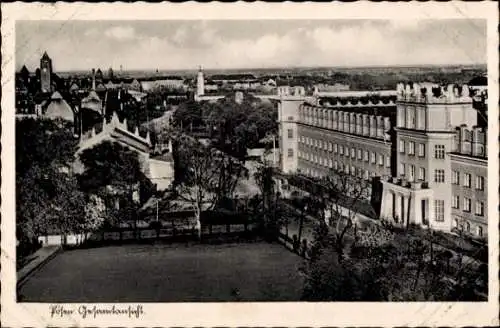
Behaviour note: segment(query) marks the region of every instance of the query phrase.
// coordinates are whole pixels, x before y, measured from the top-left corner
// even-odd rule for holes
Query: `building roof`
[[[97,91],[91,90],[86,98],[83,99],[83,102],[95,101],[99,101],[100,103],[100,99],[96,92]]]
[[[79,90],[79,86],[75,83],[73,83],[70,88],[70,91],[75,91]]]
[[[63,98],[60,93],[56,91],[52,95],[49,103],[45,112],[44,116],[55,119],[56,118],[61,118],[68,121],[74,122],[74,113],[69,105]]]

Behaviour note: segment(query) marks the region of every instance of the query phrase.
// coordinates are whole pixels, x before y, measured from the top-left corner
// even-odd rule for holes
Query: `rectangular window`
[[[336,153],[338,152],[338,146],[336,143],[333,145],[334,153]]]
[[[425,144],[419,144],[419,147],[418,152],[419,150],[418,156],[421,157],[425,157]]]
[[[338,163],[336,160],[334,163],[334,169],[337,170],[338,168]]]
[[[293,129],[288,129],[287,134],[288,134],[288,138],[293,138]]]
[[[386,167],[389,168],[391,167],[391,160],[390,156],[386,156]]]
[[[467,212],[471,212],[471,199],[466,197],[464,199],[463,211]]]
[[[445,146],[443,145],[435,145],[434,149],[435,151],[435,158],[438,159],[444,159],[445,153]]]
[[[484,216],[484,203],[480,201],[476,201],[475,215],[476,214],[478,216]]]
[[[333,150],[333,146],[332,142],[329,142],[328,145],[328,150],[331,152]]]
[[[404,153],[405,151],[405,144],[404,140],[400,140],[399,143],[399,149],[400,153]]]
[[[459,201],[460,197],[458,196],[453,196],[452,201],[452,208],[457,209],[461,208],[460,207]]]
[[[419,180],[424,181],[425,181],[426,177],[426,172],[425,168],[421,167],[419,169]]]
[[[435,220],[438,222],[443,222],[444,220],[444,200],[435,200],[435,204],[434,202],[435,208]]]
[[[471,174],[465,173],[464,176],[464,186],[470,188],[471,186]]]
[[[378,163],[381,167],[382,166],[384,165],[384,156],[381,154],[379,154],[378,159]]]
[[[409,181],[411,182],[415,180],[415,166],[410,164],[409,167]]]
[[[294,153],[292,148],[288,148],[287,153],[288,157],[293,157],[293,155]]]
[[[376,154],[375,152],[371,152],[371,163],[374,164],[376,163]]]
[[[351,158],[355,159],[356,157],[356,149],[355,148],[351,148]]]
[[[405,171],[406,168],[404,163],[400,163],[400,168],[399,168],[400,170],[399,175],[401,176],[405,176],[406,172]]]
[[[476,176],[476,190],[480,190],[483,191],[484,189],[484,177],[482,176]]]
[[[415,155],[415,143],[411,141],[409,142],[408,143],[408,154],[411,155]]]
[[[362,160],[362,150],[360,149],[358,149],[357,154],[357,158],[358,160]]]
[[[356,168],[353,166],[351,166],[351,173],[354,177],[356,174]]]
[[[460,183],[460,173],[457,171],[453,170],[452,173],[452,184],[457,185],[461,184]]]
[[[344,153],[344,148],[341,144],[339,147],[339,151],[340,155],[343,155]]]
[[[364,152],[364,161],[368,162],[369,160],[369,153],[366,149]]]
[[[440,169],[436,169],[438,170],[435,170],[435,180],[433,180],[437,183],[441,183],[445,182],[445,175],[444,170]]]

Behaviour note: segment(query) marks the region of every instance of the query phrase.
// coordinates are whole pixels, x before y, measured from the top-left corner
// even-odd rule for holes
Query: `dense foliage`
[[[274,108],[273,104],[264,102],[249,95],[244,95],[242,103],[237,103],[233,97],[226,97],[214,103],[204,102],[198,103],[193,101],[189,101],[180,105],[177,109],[174,115],[174,121],[175,125],[183,130],[191,133],[199,131],[212,139],[214,146],[236,157],[241,158],[245,156],[247,149],[260,147],[260,140],[270,134],[277,133],[277,112]]]
[[[16,121],[16,193],[17,237],[20,241],[29,243],[38,235],[49,232],[72,232],[79,231],[85,224],[85,217],[82,215],[86,201],[84,194],[78,190],[75,178],[70,174],[73,157],[77,143],[73,135],[72,126],[64,122],[60,121],[25,119]]]

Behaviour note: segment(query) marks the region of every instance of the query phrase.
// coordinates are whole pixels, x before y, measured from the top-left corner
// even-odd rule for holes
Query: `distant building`
[[[112,68],[110,67],[108,70],[108,78],[109,80],[113,80],[114,78],[114,73]]]
[[[350,86],[345,84],[336,83],[332,85],[330,84],[315,84],[313,87],[315,96],[321,93],[325,94],[329,93],[333,93],[341,91],[348,91],[350,90]]]
[[[96,72],[96,76],[95,77],[97,82],[102,82],[104,78],[103,74],[100,68],[98,68]]]
[[[44,52],[43,56],[41,57],[40,64],[40,71],[41,87],[41,91],[45,93],[49,93],[53,91],[52,84],[52,70],[53,70],[51,58],[48,56],[47,52]]]
[[[205,93],[204,77],[203,72],[201,66],[200,67],[197,76],[197,84],[196,95],[199,97],[204,95]]]
[[[235,102],[238,104],[242,104],[243,100],[244,100],[244,96],[242,92],[241,91],[237,91],[235,94]]]

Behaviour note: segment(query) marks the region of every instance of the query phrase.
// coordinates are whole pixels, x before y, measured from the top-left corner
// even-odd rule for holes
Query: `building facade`
[[[415,224],[446,231],[461,230],[478,238],[486,238],[487,187],[486,182],[487,163],[486,152],[486,130],[477,126],[477,111],[473,108],[468,86],[450,85],[444,88],[430,83],[416,84],[409,85],[398,84],[396,91],[385,91],[379,94],[370,92],[342,92],[308,98],[295,94],[291,88],[280,90],[281,97],[279,107],[280,139],[280,168],[285,173],[298,173],[313,177],[327,176],[332,170],[356,176],[372,182],[374,192],[378,193],[378,212],[381,218],[405,225]]]

